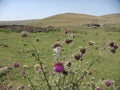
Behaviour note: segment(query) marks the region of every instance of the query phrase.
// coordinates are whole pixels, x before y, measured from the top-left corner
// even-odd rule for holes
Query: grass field
[[[71,62],[79,64],[80,65],[76,68],[80,68],[80,72],[86,69],[87,66],[86,63],[89,62],[90,58],[94,59],[99,53],[100,49],[102,53],[102,55],[100,58],[100,63],[96,62],[92,67],[91,70],[95,71],[94,72],[92,77],[94,77],[96,82],[102,78],[107,79],[114,80],[115,82],[115,86],[116,86],[120,85],[120,73],[119,75],[120,69],[120,51],[119,47],[115,54],[110,52],[109,48],[105,50],[101,49],[111,40],[120,45],[120,32],[110,32],[100,28],[101,29],[95,29],[75,28],[74,27],[69,30],[72,32],[74,32],[75,36],[72,43],[68,45],[64,42],[67,37],[67,35],[65,35],[63,30],[59,31],[50,32],[32,33],[28,33],[28,37],[25,38],[21,37],[20,33],[12,32],[6,33],[8,32],[0,32],[0,67],[4,67],[6,66],[10,68],[9,72],[5,75],[3,75],[1,71],[0,74],[0,82],[1,88],[10,84],[12,84],[13,88],[9,90],[16,90],[17,86],[21,84],[25,85],[25,90],[30,90],[28,81],[24,79],[24,77],[20,75],[20,71],[23,70],[23,65],[28,65],[27,72],[32,81],[36,86],[37,90],[47,90],[47,86],[44,81],[39,81],[42,80],[41,77],[42,75],[35,74],[34,65],[37,64],[37,63],[32,55],[33,51],[34,51],[33,44],[33,42],[40,54],[40,58],[44,66],[49,73],[53,72],[54,70],[53,68],[56,61],[54,58],[53,53],[51,46],[58,41],[63,44],[64,51],[63,51],[59,61],[63,62],[69,61],[69,58],[71,58]],[[85,47],[87,51],[85,57],[83,57],[83,61],[77,61],[73,58],[72,57],[74,50],[78,48],[79,47]],[[91,47],[86,43],[91,40],[95,42],[95,46],[94,44],[92,51],[93,57],[90,56],[91,51]],[[20,65],[20,67],[15,69],[13,67],[13,63],[17,61]],[[114,90],[112,89],[107,88],[103,90]],[[36,42],[36,39],[39,39],[39,42]],[[88,89],[87,87],[86,89],[82,89],[84,90],[88,90]],[[78,72],[78,77],[79,75],[79,70]],[[46,75],[49,77],[49,74]],[[54,87],[52,88],[55,90]],[[91,89],[89,89],[89,90],[93,90]],[[39,78],[40,80],[37,79]]]

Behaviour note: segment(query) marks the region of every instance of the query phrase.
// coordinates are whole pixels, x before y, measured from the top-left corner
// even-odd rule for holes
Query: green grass
[[[21,78],[19,74],[21,69],[22,69],[22,65],[29,65],[28,72],[32,80],[32,82],[36,83],[35,79],[36,79],[37,76],[35,75],[34,66],[36,63],[36,62],[32,56],[33,46],[33,42],[34,42],[37,49],[38,50],[40,51],[40,57],[43,63],[47,69],[48,71],[52,72],[55,61],[53,56],[53,52],[51,46],[58,40],[63,43],[66,37],[68,36],[64,35],[63,31],[55,31],[57,32],[52,32],[44,33],[46,32],[36,33],[28,33],[28,37],[24,38],[23,39],[20,35],[20,33],[11,32],[11,33],[0,32],[0,67],[8,66],[9,67],[13,69],[9,72],[9,75],[6,75],[10,78],[6,78],[5,83],[8,84],[10,83],[14,85],[14,90],[16,90],[17,85],[18,85],[21,83],[28,84],[28,82],[22,78]],[[80,66],[81,70],[85,69],[86,62],[89,61],[90,55],[90,48],[87,44],[88,41],[93,40],[95,43],[96,41],[95,47],[101,47],[105,45],[108,41],[112,40],[119,44],[120,46],[120,36],[119,38],[120,33],[118,32],[108,32],[102,29],[86,29],[72,28],[71,31],[76,31],[75,36],[75,38],[72,44],[72,46],[64,44],[65,51],[63,51],[63,55],[63,56],[61,59],[62,62],[66,61],[63,58],[67,56],[64,54],[68,54],[69,52],[67,51],[72,51],[77,48],[80,47],[85,46],[87,49],[87,53],[85,57],[85,60],[83,60],[83,64]],[[120,69],[120,50],[118,49],[115,55],[108,51],[103,52],[104,56],[100,58],[101,62],[101,64],[97,63],[91,68],[95,71],[96,71],[94,75],[95,78],[98,79],[104,78],[107,79],[114,79],[116,83],[116,85],[120,84],[120,73],[119,75]],[[13,62],[19,62],[21,67],[16,70],[14,70],[12,66]],[[94,56],[98,55],[98,51],[95,49],[93,49],[94,55]],[[39,38],[40,41],[39,42],[35,42],[35,41],[36,38]],[[8,45],[8,47],[5,47],[1,45]],[[78,62],[73,59],[72,60],[74,62]],[[18,72],[17,76],[14,76],[16,72],[17,74]],[[26,89],[24,90],[28,90],[30,89]],[[23,45],[26,44],[26,46]],[[72,53],[69,54],[73,55],[72,54]],[[45,90],[47,90],[46,87]],[[6,77],[1,77],[4,78]]]

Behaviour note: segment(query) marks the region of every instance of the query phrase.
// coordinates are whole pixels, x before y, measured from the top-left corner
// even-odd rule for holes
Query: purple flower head
[[[112,41],[110,41],[109,44],[110,47],[114,47],[114,44],[116,44]]]
[[[16,68],[20,67],[19,66],[19,63],[15,62],[14,64],[13,62],[13,67]]]
[[[67,75],[68,73],[69,72],[64,70],[62,73],[64,74],[62,75]]]
[[[68,34],[68,30],[65,29],[64,32],[64,34]]]
[[[58,63],[55,63],[54,67],[54,71],[59,73],[63,73],[64,71],[64,67],[62,63],[60,62],[56,62]]]
[[[53,49],[59,47],[61,47],[61,44],[57,43],[52,46]]]
[[[118,49],[119,46],[116,44],[112,47],[115,49]]]
[[[81,48],[80,51],[82,54],[85,54],[86,50],[85,48]]]
[[[70,39],[67,39],[66,38],[65,43],[69,44],[74,40]]]
[[[88,75],[92,75],[93,73],[92,69],[91,71],[90,69],[88,72]]]
[[[74,57],[76,60],[81,60],[82,59],[82,55],[80,54],[75,54]]]
[[[95,90],[102,90],[102,88],[98,87],[96,87]]]
[[[113,83],[114,82],[110,80],[106,80],[105,83],[106,86],[111,86]]]

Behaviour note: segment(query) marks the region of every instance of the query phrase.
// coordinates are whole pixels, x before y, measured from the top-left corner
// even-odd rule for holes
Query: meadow
[[[44,32],[36,33],[29,33],[28,31],[28,36],[26,37],[21,37],[21,32],[14,32],[0,31],[0,68],[7,67],[8,67],[8,69],[4,71],[0,71],[0,90],[120,90],[120,73],[119,75],[120,69],[120,52],[119,48],[115,51],[117,52],[112,52],[111,48],[109,45],[110,41],[112,41],[117,44],[120,45],[120,32],[116,31],[106,31],[107,28],[100,28],[96,29],[92,28],[70,27],[67,28],[63,28],[59,31]],[[61,72],[55,72],[54,68],[55,68],[54,64],[58,62],[58,61],[62,63],[64,67],[68,72],[64,73],[65,77],[61,75]],[[53,45],[55,44],[58,43],[62,46],[62,50],[58,59],[54,59],[56,58],[53,51]],[[85,48],[86,52],[82,59],[78,60],[75,60],[74,55],[74,53],[79,52],[81,48]],[[77,83],[75,87],[73,86],[74,84],[82,74],[85,74],[85,80],[81,80]],[[88,73],[87,69],[93,60],[96,60],[93,65],[88,69],[92,71],[91,75],[87,75],[84,73]],[[35,65],[37,65],[41,63],[43,68],[40,73],[35,70],[36,69]],[[106,86],[104,83],[105,80],[113,80],[112,84],[114,84],[113,86],[111,85]],[[44,72],[46,73],[47,79],[48,79],[52,89],[50,89],[48,83],[47,85],[46,80],[44,77]],[[72,79],[71,78],[69,70],[73,70],[75,74]],[[64,41],[69,38],[73,40],[69,44]],[[70,61],[71,65],[70,67],[65,67],[66,62],[67,62]],[[95,42],[94,45],[89,45],[89,41]],[[14,65],[15,63],[19,64],[17,68]],[[65,29],[67,30],[67,34],[63,33]],[[97,58],[100,54],[99,60],[97,61],[96,56]],[[36,58],[35,55],[39,55],[39,58]],[[65,82],[64,79],[67,81],[63,84],[62,82]],[[60,85],[56,85],[57,82]],[[102,89],[97,89],[99,87]],[[36,59],[41,59],[39,60],[41,61],[37,60]],[[72,83],[72,86],[68,86],[71,85]],[[19,86],[22,85],[21,87]]]

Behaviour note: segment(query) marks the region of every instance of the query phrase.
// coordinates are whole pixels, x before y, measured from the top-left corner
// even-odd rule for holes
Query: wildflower
[[[67,75],[68,73],[69,72],[64,70],[62,73],[64,74],[62,75]]]
[[[23,68],[26,69],[28,68],[28,65],[23,65]]]
[[[75,54],[74,57],[76,60],[81,60],[82,59],[82,55],[80,54]]]
[[[85,48],[81,48],[80,51],[82,54],[85,54],[86,50]]]
[[[59,54],[62,50],[62,48],[60,47],[55,47],[57,48],[53,48],[54,53]]]
[[[68,32],[65,28],[64,33],[64,34],[68,34]]]
[[[90,42],[89,40],[88,45],[90,45],[90,46],[95,44],[95,42],[91,41]]]
[[[62,47],[61,46],[61,44],[57,43],[52,46],[52,48]]]
[[[92,75],[93,73],[92,69],[91,71],[90,69],[88,72],[88,75]]]
[[[109,44],[110,47],[113,47],[115,43],[112,41],[110,41]]]
[[[62,63],[61,62],[57,62],[54,66],[54,71],[59,73],[63,73],[64,69],[64,67]]]
[[[106,80],[105,83],[106,86],[111,86],[113,83],[114,82],[110,80]]]
[[[102,88],[98,87],[96,87],[95,90],[102,90]]]
[[[69,44],[74,40],[70,39],[67,39],[66,38],[65,43]]]
[[[26,31],[22,31],[21,33],[21,37],[27,37],[28,35]]]
[[[64,64],[69,67],[71,66],[71,62],[69,61],[68,61]]]
[[[20,67],[19,66],[19,63],[15,62],[14,64],[13,62],[13,67],[16,68]]]
[[[27,74],[26,73],[25,69],[24,71],[23,69],[20,73],[23,75]]]
[[[115,49],[118,49],[119,46],[116,44],[112,47]]]

